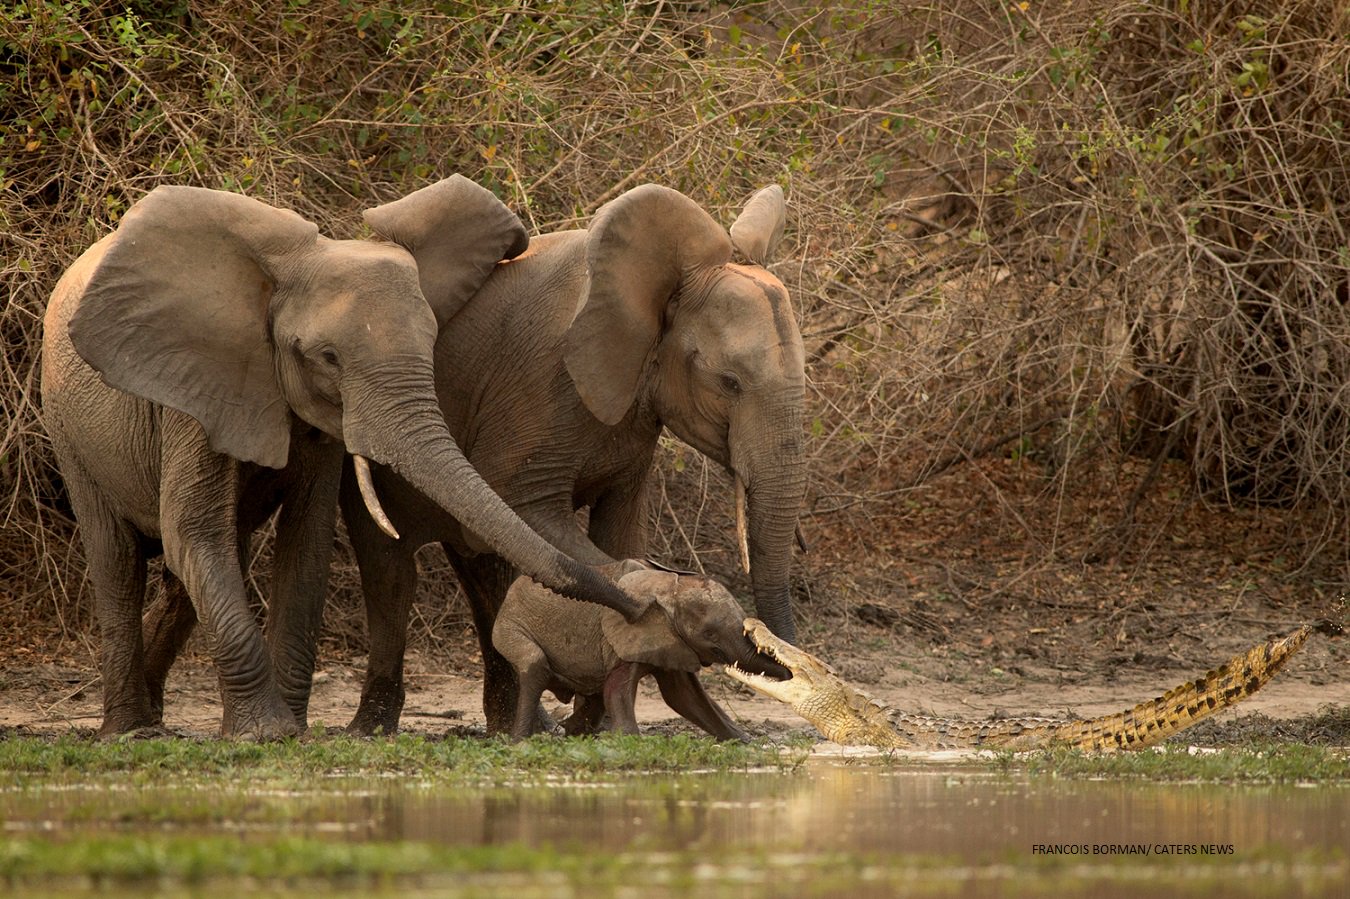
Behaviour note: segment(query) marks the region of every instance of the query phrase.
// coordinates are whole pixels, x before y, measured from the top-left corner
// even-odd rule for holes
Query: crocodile
[[[813,655],[776,637],[760,620],[748,618],[744,631],[761,651],[793,672],[789,680],[777,680],[726,665],[725,674],[757,691],[789,704],[828,739],[844,745],[864,745],[890,749],[947,749],[992,748],[1023,750],[1064,745],[1090,751],[1136,750],[1152,746],[1204,718],[1255,693],[1277,673],[1315,630],[1339,634],[1340,627],[1330,622],[1305,625],[1283,637],[1261,644],[1196,678],[1125,711],[1092,719],[1065,719],[1042,717],[999,717],[976,721],[915,715],[885,707],[860,690],[846,683],[829,665]]]

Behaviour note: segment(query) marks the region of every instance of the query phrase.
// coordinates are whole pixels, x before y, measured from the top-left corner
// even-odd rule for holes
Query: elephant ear
[[[761,189],[754,194],[730,229],[730,237],[736,249],[751,261],[760,266],[768,265],[784,231],[786,210],[782,188],[776,184]]]
[[[290,413],[277,382],[268,325],[269,305],[288,258],[315,250],[319,229],[301,217],[238,194],[194,187],[159,186],[128,210],[93,273],[70,323],[69,334],[75,349],[112,386],[183,412],[200,422],[213,450],[277,469],[285,465],[289,450]]]
[[[582,302],[566,336],[564,362],[583,402],[596,418],[609,426],[621,421],[634,401],[646,363],[661,335],[669,301],[676,297],[686,280],[701,270],[729,262],[732,248],[726,231],[693,201],[676,191],[656,185],[644,185],[626,192],[600,209],[589,229],[586,248],[589,279]]]
[[[396,200],[364,211],[363,220],[379,235],[406,248],[414,257],[418,266],[420,286],[441,327],[476,293],[500,261],[518,256],[528,247],[528,236],[520,220],[490,191],[460,175],[455,175]]]
[[[643,597],[652,596],[655,600],[639,620],[630,624],[617,612],[606,609],[600,614],[603,635],[618,657],[626,661],[641,663],[668,670],[697,671],[702,667],[698,656],[681,638],[675,625],[675,601],[678,576],[663,571],[643,570],[624,575],[618,582],[622,588],[634,596]]]

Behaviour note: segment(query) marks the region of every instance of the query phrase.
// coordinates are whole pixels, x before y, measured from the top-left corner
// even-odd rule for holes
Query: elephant
[[[81,532],[102,637],[103,736],[158,726],[162,722],[164,678],[199,615],[222,688],[224,735],[266,739],[305,730],[309,691],[336,522],[337,495],[345,452],[363,473],[375,462],[417,486],[434,506],[464,522],[487,545],[565,595],[605,603],[635,621],[645,609],[592,568],[567,557],[538,536],[490,490],[456,445],[436,401],[432,355],[438,331],[501,261],[524,250],[529,240],[518,219],[488,191],[456,175],[401,199],[394,207],[417,209],[417,227],[386,228],[387,241],[328,239],[302,216],[235,193],[185,186],[158,186],[127,211],[116,230],[89,248],[59,279],[45,314],[41,377],[43,415]],[[278,508],[275,570],[265,635],[248,604],[243,573],[247,537]],[[163,552],[168,613],[142,621],[147,559]],[[372,516],[384,517],[368,491]]]
[[[785,205],[781,188],[772,185],[755,193],[728,232],[694,201],[671,188],[650,184],[632,188],[601,208],[588,228],[534,236],[527,251],[499,265],[438,336],[434,359],[438,397],[449,428],[485,481],[535,530],[576,559],[599,566],[642,555],[646,544],[646,486],[663,426],[729,471],[735,480],[742,561],[749,569],[757,615],[788,640],[796,635],[789,600],[789,570],[805,483],[802,421],[805,383],[803,344],[785,287],[764,267],[784,231]],[[440,541],[468,597],[485,665],[484,706],[490,733],[510,729],[516,707],[514,673],[490,642],[494,617],[517,573],[395,473],[375,465],[372,477],[402,538],[393,541],[360,512],[360,496],[350,464],[344,471],[340,502],[361,572],[370,636],[370,659],[358,710],[349,727],[355,733],[394,732],[403,704],[403,661],[409,612],[417,581],[414,551],[426,543]],[[388,233],[390,213],[382,206],[366,212],[375,233]]]
[[[523,577],[511,584],[494,623],[491,642],[517,673],[519,683],[516,713],[511,731],[512,739],[524,739],[536,731],[537,709],[542,691],[549,689],[563,702],[578,698],[578,710],[563,726],[571,733],[592,731],[603,713],[608,713],[612,731],[639,733],[634,708],[637,683],[648,674],[654,676],[664,700],[675,711],[710,734],[725,741],[749,738],[705,692],[696,672],[707,665],[724,664],[784,680],[790,675],[785,668],[758,652],[745,633],[745,612],[725,587],[710,577],[637,567],[620,577],[617,584],[631,594],[655,599],[654,606],[637,622],[629,622],[617,613],[594,605],[572,608],[571,602]]]

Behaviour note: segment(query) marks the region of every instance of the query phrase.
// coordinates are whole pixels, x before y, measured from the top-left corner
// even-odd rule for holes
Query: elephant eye
[[[335,367],[338,363],[338,356],[335,350],[330,347],[326,347],[320,351],[320,358],[327,364]]]
[[[724,391],[733,396],[738,396],[741,392],[741,385],[739,381],[735,376],[728,374],[721,375],[721,384]]]

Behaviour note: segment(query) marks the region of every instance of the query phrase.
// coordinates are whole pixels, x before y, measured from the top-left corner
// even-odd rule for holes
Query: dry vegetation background
[[[151,187],[169,182],[235,190],[300,212],[335,237],[360,237],[359,211],[458,171],[489,185],[536,231],[577,226],[624,189],[651,180],[681,189],[728,224],[755,187],[778,181],[789,196],[789,229],[775,270],[795,296],[808,352],[811,486],[803,526],[814,550],[799,561],[800,610],[809,634],[916,634],[1006,663],[1008,652],[1072,668],[1066,647],[1096,645],[1146,665],[1138,635],[1277,626],[1333,606],[1347,582],[1350,445],[1350,13],[1343,1],[1072,0],[797,3],[575,2],[58,2],[37,0],[0,9],[0,244],[3,248],[0,635],[10,645],[77,640],[92,629],[80,550],[39,419],[36,373],[44,300],[63,269]],[[658,460],[654,549],[671,562],[700,565],[738,584],[724,478],[672,439]],[[437,554],[427,551],[419,631],[424,644],[468,624],[446,596],[452,578]],[[350,556],[342,555],[329,631],[356,647],[362,632]],[[1215,660],[1213,648],[1169,643],[1162,657]]]

